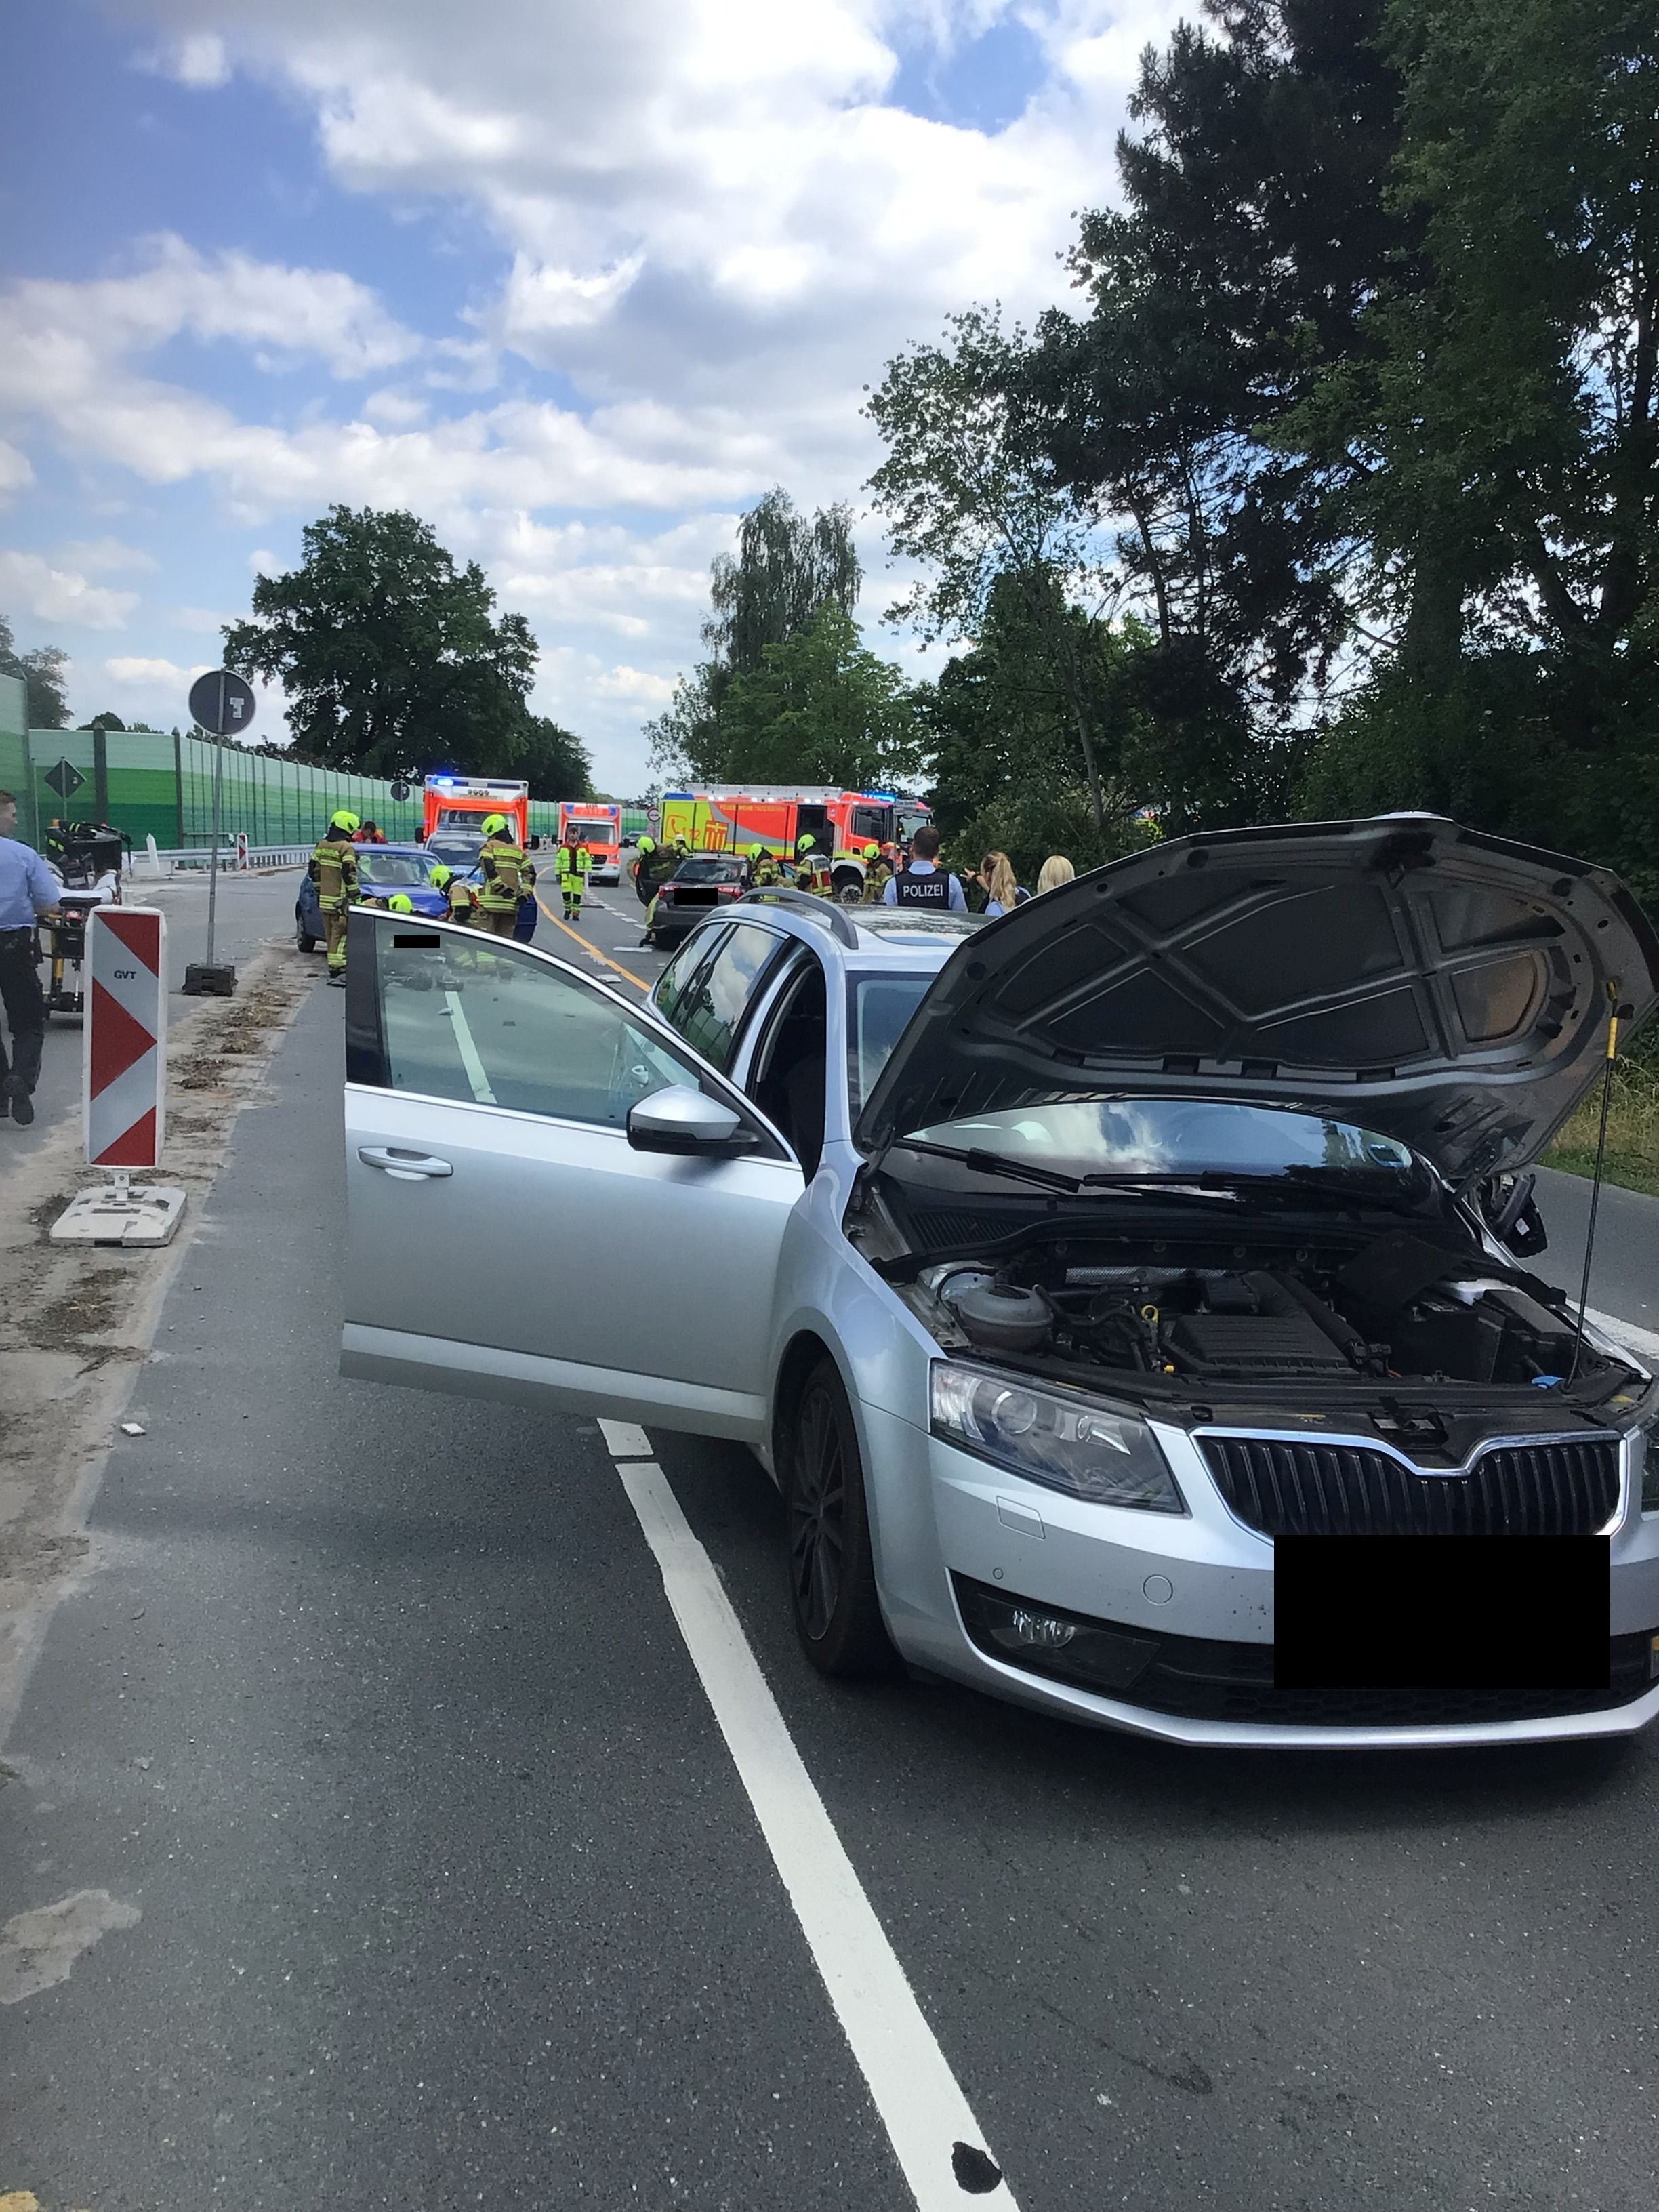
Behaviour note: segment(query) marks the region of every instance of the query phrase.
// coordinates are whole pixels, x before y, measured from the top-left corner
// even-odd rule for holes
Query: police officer
[[[307,865],[307,875],[317,886],[318,902],[325,928],[328,984],[337,988],[344,988],[347,952],[348,915],[358,887],[358,863],[353,842],[361,820],[353,811],[337,811]]]
[[[39,956],[34,927],[36,917],[56,913],[59,885],[40,854],[15,838],[16,803],[11,793],[0,790],[0,994],[10,1033],[11,1055],[9,1066],[3,1044],[0,1044],[0,1120],[8,1115],[24,1127],[34,1121],[33,1093],[38,1079],[46,1024],[46,1002],[37,969]]]
[[[562,899],[565,921],[580,921],[584,891],[591,864],[591,855],[574,827],[567,830],[566,839],[558,847],[556,862],[559,887]]]
[[[911,842],[911,860],[886,884],[882,895],[883,904],[927,908],[935,911],[967,911],[967,899],[957,877],[940,872],[936,865],[940,842],[939,832],[929,824],[918,829]]]
[[[484,817],[484,841],[479,856],[483,881],[479,896],[479,926],[495,935],[512,938],[520,902],[535,887],[536,872],[524,850],[514,842],[506,816],[497,813]]]
[[[446,866],[435,863],[428,871],[428,884],[446,897],[447,921],[459,927],[473,926],[477,907],[477,895],[473,887]]]

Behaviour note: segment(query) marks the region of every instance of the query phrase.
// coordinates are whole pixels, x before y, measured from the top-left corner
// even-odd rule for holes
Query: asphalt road
[[[272,1106],[245,1114],[131,1413],[145,1434],[118,1440],[93,1514],[105,1569],[57,1611],[6,1756],[18,1774],[0,1793],[0,1922],[84,1891],[108,1892],[111,1927],[58,1984],[0,2009],[0,2188],[32,2188],[47,2212],[252,2212],[297,2204],[902,2208],[908,2198],[700,1687],[617,1474],[593,1426],[338,1381],[340,999],[319,988],[279,1052]],[[1357,1759],[1187,1754],[1072,1729],[921,1682],[848,1692],[813,1677],[793,1646],[775,1493],[745,1453],[653,1432],[672,1491],[712,1559],[845,1848],[1024,2211],[1506,2207],[1506,2212],[1634,2212],[1650,2204],[1656,2100],[1656,1899],[1646,1870],[1659,1801],[1659,1746]],[[646,974],[619,912],[592,940]],[[572,1295],[570,1260],[549,1241],[549,1295]]]

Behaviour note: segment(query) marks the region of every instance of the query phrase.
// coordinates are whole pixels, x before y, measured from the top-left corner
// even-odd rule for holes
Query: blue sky
[[[1,143],[0,604],[23,644],[60,643],[72,656],[71,708],[171,725],[195,670],[217,660],[217,623],[245,612],[254,577],[295,558],[303,523],[334,501],[412,507],[528,617],[543,649],[536,703],[584,735],[605,786],[631,791],[646,774],[641,729],[696,649],[710,557],[730,543],[737,515],[775,481],[805,503],[860,497],[875,459],[859,389],[907,339],[933,337],[952,309],[992,297],[1024,313],[1061,295],[1073,210],[1110,195],[1112,145],[1140,47],[1176,17],[1164,0],[12,0],[4,32],[10,125]],[[865,521],[868,622],[893,592],[878,532]]]

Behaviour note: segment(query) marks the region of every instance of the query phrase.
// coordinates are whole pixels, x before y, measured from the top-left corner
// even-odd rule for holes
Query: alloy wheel
[[[826,1390],[820,1387],[810,1389],[799,1409],[795,1475],[790,1503],[791,1569],[798,1613],[806,1636],[817,1641],[827,1635],[842,1593],[846,1540],[846,1458],[837,1411]]]

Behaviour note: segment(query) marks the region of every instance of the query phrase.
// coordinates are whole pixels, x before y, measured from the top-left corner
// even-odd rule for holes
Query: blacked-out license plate
[[[1274,1683],[1284,1689],[1596,1690],[1608,1686],[1610,1658],[1610,1540],[1605,1535],[1530,1537],[1314,1536],[1279,1536],[1274,1546]]]

